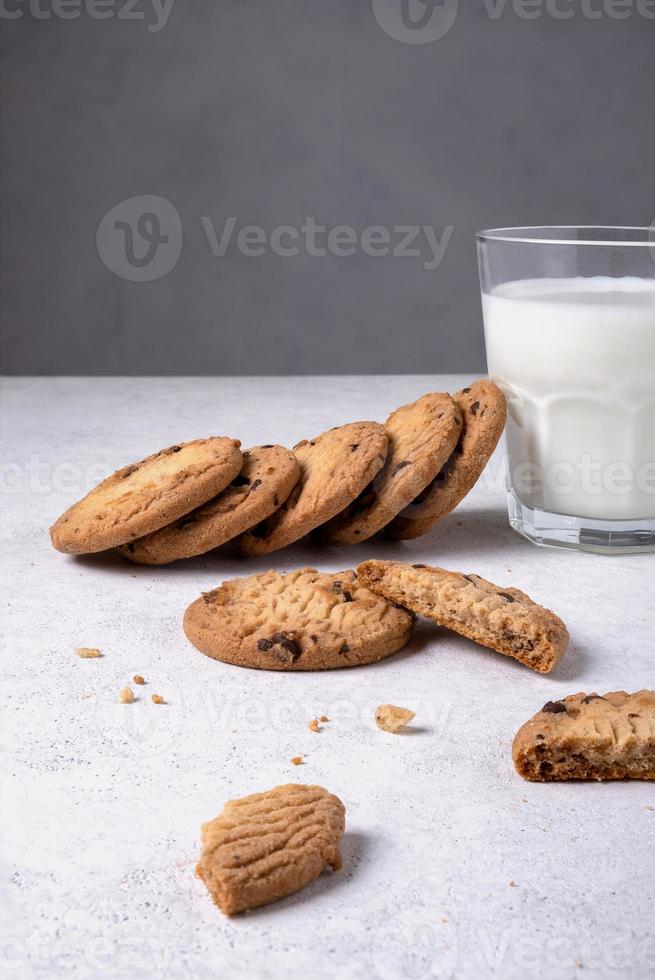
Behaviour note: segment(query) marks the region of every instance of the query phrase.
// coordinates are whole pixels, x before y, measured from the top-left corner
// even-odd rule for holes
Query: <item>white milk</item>
[[[598,519],[625,520],[655,517],[655,279],[594,277],[528,280],[507,283],[482,296],[489,375],[506,391],[509,413],[506,433],[510,480],[522,503],[555,513]]]

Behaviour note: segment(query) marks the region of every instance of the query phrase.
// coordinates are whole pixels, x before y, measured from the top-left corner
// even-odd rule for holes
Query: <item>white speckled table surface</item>
[[[579,691],[635,690],[655,684],[655,555],[607,557],[535,548],[506,525],[501,458],[497,455],[467,500],[430,535],[403,545],[377,539],[353,549],[321,550],[303,544],[247,564],[225,551],[158,570],[128,565],[114,555],[74,560],[51,549],[46,528],[68,505],[107,472],[169,444],[209,434],[230,434],[249,444],[278,441],[288,445],[337,424],[361,418],[384,418],[390,409],[430,389],[458,388],[467,378],[427,376],[289,379],[10,379],[2,387],[3,603],[6,609],[3,697],[5,763],[2,975],[24,978],[293,978],[318,980],[468,978],[646,977],[655,974],[655,787],[652,783],[531,785],[516,776],[509,751],[514,733],[545,701]],[[227,666],[196,653],[181,631],[182,613],[190,601],[225,578],[270,568],[288,569],[309,563],[331,571],[369,557],[431,561],[519,587],[563,616],[573,637],[570,652],[550,677],[423,624],[405,651],[371,667],[315,674],[264,673]],[[318,782],[342,798],[348,810],[342,873],[326,873],[302,893],[237,919],[224,919],[193,872],[201,822],[217,814],[225,800],[289,781]],[[373,708],[384,701],[416,710],[414,729],[402,737],[383,734],[373,725]],[[139,671],[148,682],[135,705],[120,706],[116,694]],[[100,647],[104,658],[84,661],[73,654],[78,646]],[[307,721],[324,712],[331,720],[318,735],[308,731]],[[152,691],[165,695],[167,706],[151,705]],[[306,756],[301,769],[289,763],[297,753]]]

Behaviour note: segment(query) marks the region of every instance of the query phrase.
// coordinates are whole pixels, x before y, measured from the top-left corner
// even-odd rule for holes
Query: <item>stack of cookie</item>
[[[384,425],[370,421],[349,423],[297,444],[292,452],[279,445],[260,445],[241,452],[239,441],[225,437],[198,440],[172,447],[116,472],[65,512],[51,528],[51,539],[57,550],[78,555],[116,547],[131,561],[146,564],[163,564],[208,552],[231,540],[240,556],[262,555],[284,547],[311,533],[321,542],[335,545],[360,543],[383,529],[394,539],[410,539],[425,533],[463,499],[481,474],[502,433],[506,416],[505,397],[494,383],[482,379],[454,395],[432,392],[392,412]]]

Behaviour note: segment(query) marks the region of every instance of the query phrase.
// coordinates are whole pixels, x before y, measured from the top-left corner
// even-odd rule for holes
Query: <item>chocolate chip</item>
[[[310,440],[309,443],[310,446],[315,446],[315,440]]]
[[[350,652],[350,649],[348,644],[344,642],[341,647],[339,651],[339,654],[346,654]]]
[[[243,475],[239,474],[233,479],[232,484],[234,487],[249,485],[250,483],[250,479]]]
[[[352,594],[347,590],[343,590],[343,595],[345,603],[346,602],[351,602],[353,601]]]
[[[394,476],[401,470],[407,466],[410,465],[410,461],[402,461],[398,463],[393,469],[391,475]]]
[[[470,408],[473,415],[476,415],[480,405],[479,401],[476,401],[471,404]]]
[[[273,644],[269,639],[264,638],[259,640],[257,645],[259,650],[265,651],[272,648]]]
[[[178,445],[172,447],[167,451],[172,454],[180,452],[182,447]]]
[[[316,634],[312,634],[310,638],[315,643],[319,642],[318,641],[318,637]]]
[[[566,713],[566,708],[562,701],[549,701],[543,706],[542,711],[546,713]]]
[[[362,533],[360,529],[355,529],[354,532],[355,535],[360,535]]]
[[[278,644],[282,644],[287,638],[288,634],[284,631],[278,631],[273,634],[272,639],[273,643]]]
[[[350,447],[351,452],[353,452],[359,448],[359,443],[354,443],[356,444],[351,444]]]
[[[331,589],[333,592],[337,592],[341,591],[342,587],[342,583],[340,580],[336,580],[331,584]]]
[[[638,713],[629,713],[628,716],[628,718],[632,719],[633,718],[638,718],[642,716]]]
[[[462,393],[469,393],[471,389],[470,387],[466,387],[462,389]]]
[[[257,479],[252,483],[251,490],[251,491],[256,490],[262,483],[261,479]]]
[[[412,565],[413,568],[418,569],[426,568],[427,566],[424,564],[417,563]]]
[[[513,596],[512,596],[506,592],[500,592],[497,594],[501,597],[502,597],[508,601],[508,602],[512,602],[516,601]]]
[[[260,447],[262,449],[264,449],[273,448],[273,444],[265,444]]]
[[[293,660],[297,659],[301,655],[301,650],[299,646],[295,641],[288,639],[283,639],[279,645],[288,652],[290,653]]]
[[[125,468],[124,473],[123,471],[122,478],[124,479],[128,477],[134,473],[139,469],[139,465],[133,465]]]

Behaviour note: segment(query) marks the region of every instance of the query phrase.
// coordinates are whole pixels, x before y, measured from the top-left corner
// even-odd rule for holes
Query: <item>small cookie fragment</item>
[[[138,674],[136,674],[133,678],[134,683],[138,685],[143,685],[145,684],[145,680],[142,675]]]
[[[358,565],[357,572],[359,580],[374,592],[474,641],[497,652],[515,659],[536,671],[545,673],[551,671],[561,659],[567,649],[569,637],[565,624],[551,611],[539,605],[518,589],[500,587],[474,574],[464,574],[422,564],[413,565],[397,562],[371,560]]]
[[[375,720],[378,727],[384,731],[396,734],[415,717],[415,712],[408,709],[389,704],[384,704],[377,707],[375,714]]]
[[[513,760],[518,773],[529,781],[655,779],[655,691],[644,690],[631,694],[621,690],[603,695],[579,693],[557,701],[550,701],[531,719],[520,728],[514,739],[512,750]]]
[[[95,648],[80,647],[76,649],[76,655],[82,659],[90,659],[101,658],[103,655],[99,649]]]
[[[319,732],[319,723],[318,719],[312,719],[308,724],[309,730],[315,733]]]
[[[302,764],[303,764],[303,756],[293,756],[290,761],[293,765],[298,766]]]
[[[413,616],[362,587],[352,569],[327,575],[309,567],[284,574],[273,571],[227,581],[214,591],[206,593],[187,608],[184,618],[184,629],[188,638],[201,652],[218,660],[244,667],[273,670],[319,670],[355,666],[375,662],[399,650],[408,640],[412,630]]]
[[[202,848],[196,871],[207,887],[214,902],[225,915],[232,915],[272,902],[302,889],[328,867],[338,870],[342,865],[338,844],[345,828],[345,808],[339,799],[319,786],[287,784],[271,790],[228,802],[217,817],[202,826]]]
[[[164,704],[165,702],[164,697],[158,694],[153,694],[152,693],[151,698],[152,703],[157,704]]]
[[[329,722],[329,720],[328,716],[324,715],[321,715],[319,719],[320,722],[323,723]]]
[[[132,703],[135,699],[133,690],[128,686],[119,691],[119,702],[123,704],[127,704]]]

